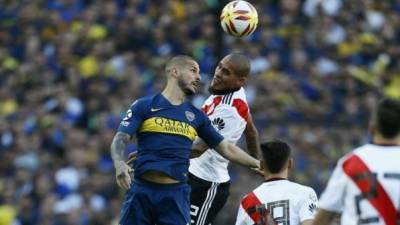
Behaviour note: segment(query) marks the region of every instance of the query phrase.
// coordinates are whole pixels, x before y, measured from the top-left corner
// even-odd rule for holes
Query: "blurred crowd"
[[[163,67],[166,60],[177,54],[190,54],[199,62],[205,89],[190,100],[198,107],[209,94],[205,90],[213,74],[215,64],[221,57],[233,51],[243,52],[251,59],[252,71],[246,88],[251,110],[262,140],[277,138],[289,141],[294,149],[295,167],[291,176],[295,181],[313,186],[320,194],[337,158],[358,145],[368,141],[367,123],[370,112],[377,99],[383,95],[400,99],[400,0],[365,0],[361,1],[327,0],[250,0],[259,13],[259,25],[254,34],[244,39],[234,38],[221,33],[217,17],[224,1],[211,0],[33,0],[0,0],[0,225],[116,225],[124,193],[116,187],[113,167],[109,152],[109,146],[121,118],[128,106],[137,98],[158,92],[164,86]],[[219,225],[233,224],[240,198],[263,180],[243,167],[232,166],[232,196],[215,223]],[[131,144],[127,152],[135,151],[136,146]]]

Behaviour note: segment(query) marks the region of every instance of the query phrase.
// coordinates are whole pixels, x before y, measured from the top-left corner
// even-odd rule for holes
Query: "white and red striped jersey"
[[[236,225],[264,225],[268,224],[287,225],[298,225],[307,220],[314,219],[318,205],[318,201],[316,193],[312,188],[284,179],[272,179],[267,181],[245,196],[241,201],[238,212],[236,223]],[[274,220],[272,224],[268,216]]]
[[[207,99],[201,109],[207,114],[215,128],[217,129],[224,138],[234,144],[238,141],[245,129],[249,115],[249,110],[244,89],[243,87],[237,91],[224,95],[212,95]],[[190,160],[189,172],[206,181],[221,183],[229,181],[230,179],[227,168],[229,161],[212,149],[209,149],[199,157]]]
[[[399,204],[400,206],[400,146],[384,146],[371,144],[367,144],[354,150],[353,152],[340,159],[331,177],[325,190],[321,196],[320,207],[326,210],[342,213],[341,222],[342,225],[356,225],[360,224],[379,225],[398,225],[400,221]]]

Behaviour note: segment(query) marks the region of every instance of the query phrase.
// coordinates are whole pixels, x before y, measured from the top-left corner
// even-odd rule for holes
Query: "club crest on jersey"
[[[186,117],[189,121],[193,121],[195,118],[195,117],[194,113],[193,113],[189,111],[185,111],[185,115]]]

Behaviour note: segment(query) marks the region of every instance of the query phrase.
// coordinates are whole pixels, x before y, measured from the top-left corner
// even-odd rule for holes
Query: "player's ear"
[[[176,67],[171,67],[173,68],[169,68],[167,71],[167,75],[168,77],[172,77],[177,78],[178,76],[178,71]]]
[[[179,77],[178,76],[178,69],[177,68],[173,68],[172,71],[174,73],[172,73],[175,78]]]
[[[374,135],[376,133],[377,129],[376,124],[372,121],[370,121],[368,125],[368,132],[372,135]]]
[[[293,158],[290,158],[288,162],[288,169],[292,169],[294,167],[294,163]]]
[[[238,77],[237,81],[237,85],[240,87],[244,86],[246,82],[246,78],[244,77]]]
[[[264,159],[260,159],[260,164],[261,168],[260,169],[264,171],[266,170],[267,166],[266,161]]]

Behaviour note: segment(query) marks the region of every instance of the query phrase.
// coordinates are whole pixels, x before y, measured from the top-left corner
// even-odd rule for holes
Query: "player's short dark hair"
[[[179,55],[172,57],[167,63],[164,70],[169,71],[171,68],[176,67],[180,67],[184,65],[186,65],[187,62],[191,61],[195,61],[191,56],[185,55]]]
[[[241,77],[246,77],[249,75],[250,71],[250,60],[244,55],[240,53],[232,53],[228,55],[229,59],[235,67],[233,68],[232,68],[234,73],[238,76]]]
[[[375,120],[378,131],[384,138],[393,138],[400,134],[400,101],[398,100],[393,99],[389,98],[383,98],[378,104],[378,106],[375,113]]]
[[[278,140],[273,140],[271,141],[265,142],[261,144],[261,149],[262,155],[266,165],[266,170],[271,173],[277,173],[281,171],[284,167],[289,159],[289,158],[291,154],[291,150],[290,146],[286,143],[282,141]]]

